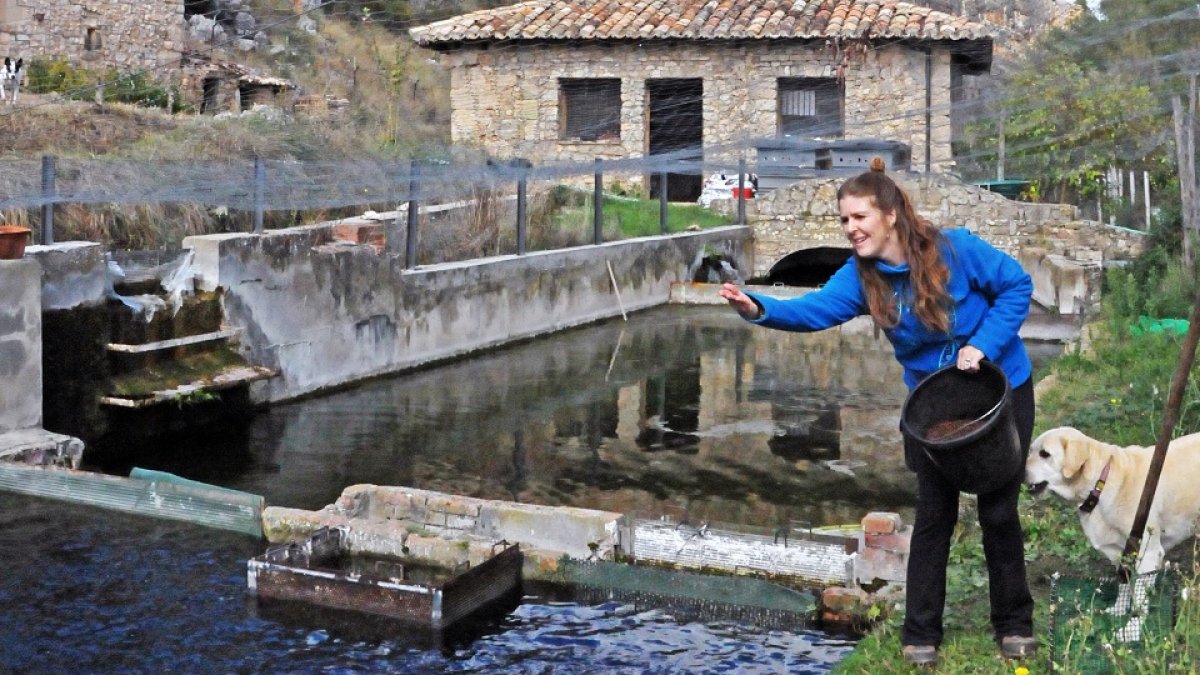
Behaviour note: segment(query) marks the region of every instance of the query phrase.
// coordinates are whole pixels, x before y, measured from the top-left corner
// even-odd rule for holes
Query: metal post
[[[745,225],[746,221],[745,180],[747,164],[744,156],[739,158],[738,167],[739,175],[738,182],[737,225]]]
[[[416,267],[417,249],[418,204],[420,181],[420,165],[416,160],[412,160],[410,168],[409,198],[407,204],[407,224],[405,269],[411,269]]]
[[[1150,186],[1148,171],[1143,171],[1143,184],[1144,198],[1145,220],[1146,231],[1150,231],[1151,227],[1151,215]]]
[[[595,158],[594,187],[594,244],[598,245],[603,243],[602,227],[603,225],[603,177],[600,158]]]
[[[261,157],[255,157],[254,162],[254,203],[253,232],[256,234],[261,234],[263,230],[264,205],[266,176],[265,171],[265,163]]]
[[[659,173],[659,208],[660,230],[661,234],[667,234],[669,230],[668,225],[668,174],[664,171]]]
[[[45,154],[42,158],[42,193],[44,201],[42,207],[42,243],[48,245],[54,243],[54,231],[53,224],[54,206],[56,194],[56,157]]]
[[[520,170],[517,186],[517,255],[526,255],[527,237],[527,191],[528,175],[531,164],[530,160],[518,158],[513,161],[513,165]]]

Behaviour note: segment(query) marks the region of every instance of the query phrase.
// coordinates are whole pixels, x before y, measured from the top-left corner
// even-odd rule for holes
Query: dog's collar
[[[1097,506],[1100,496],[1108,477],[1112,462],[1111,455],[1106,462],[1098,479],[1094,487],[1082,503],[1078,508],[1082,513],[1090,513]]]

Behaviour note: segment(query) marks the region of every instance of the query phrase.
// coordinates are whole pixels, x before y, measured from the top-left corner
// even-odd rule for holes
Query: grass
[[[991,635],[984,559],[972,499],[964,499],[950,557],[947,588],[946,637],[940,654],[939,673],[1014,674],[1021,666],[1031,673],[1091,673],[1098,663],[1117,673],[1192,673],[1200,659],[1200,609],[1195,598],[1200,591],[1200,571],[1195,550],[1178,550],[1168,556],[1182,568],[1177,620],[1172,633],[1147,640],[1138,647],[1099,639],[1094,614],[1081,610],[1067,623],[1059,642],[1088,641],[1089,666],[1071,662],[1050,663],[1051,576],[1057,573],[1065,578],[1094,579],[1113,576],[1114,568],[1086,541],[1073,506],[1053,497],[1033,498],[1023,493],[1019,505],[1025,535],[1028,575],[1035,601],[1035,632],[1041,641],[1038,655],[1024,662],[1005,662],[999,655]],[[1075,348],[1052,364],[1038,388],[1036,433],[1056,426],[1073,425],[1088,434],[1118,444],[1154,445],[1170,380],[1179,358],[1182,337],[1171,333],[1135,335],[1128,329],[1149,304],[1179,308],[1190,304],[1165,295],[1190,297],[1190,284],[1174,284],[1172,293],[1164,293],[1163,276],[1172,277],[1172,262],[1134,278],[1110,279],[1103,314],[1090,328],[1093,340],[1087,352]],[[855,651],[834,670],[838,673],[895,673],[914,672],[902,662],[900,636],[904,608],[898,607],[861,640]],[[1192,368],[1175,437],[1200,430],[1200,371]]]
[[[603,199],[603,234],[606,241],[617,239],[659,235],[661,231],[659,201],[618,195],[606,195]],[[582,232],[591,233],[593,225],[593,197],[590,191],[579,190],[558,186],[549,200],[554,213],[550,216],[551,226],[559,231]],[[703,229],[732,224],[731,218],[694,204],[668,203],[667,220],[669,232],[680,232],[692,229]]]

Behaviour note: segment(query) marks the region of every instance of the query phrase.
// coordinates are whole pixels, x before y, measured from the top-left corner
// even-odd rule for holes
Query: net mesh
[[[668,609],[678,614],[701,620],[725,620],[743,622],[770,628],[787,629],[811,625],[815,617],[816,599],[814,593],[786,587],[758,578],[701,574],[661,568],[602,561],[565,561],[560,570],[562,581],[574,587],[577,599],[591,603],[617,600],[632,604],[640,609]]]
[[[1143,672],[1149,661],[1157,659],[1164,645],[1172,644],[1181,585],[1178,572],[1168,571],[1140,575],[1123,584],[1116,578],[1058,577],[1053,583],[1050,609],[1051,625],[1051,663],[1062,672],[1098,674]],[[1115,611],[1119,608],[1127,608],[1126,612]]]

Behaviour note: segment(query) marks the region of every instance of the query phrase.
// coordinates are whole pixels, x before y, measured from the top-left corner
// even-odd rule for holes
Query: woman
[[[1012,385],[1012,407],[1022,446],[1027,454],[1032,434],[1034,405],[1030,362],[1018,332],[1028,312],[1032,286],[1030,278],[1014,259],[962,228],[942,232],[917,215],[908,196],[883,171],[883,160],[875,158],[869,171],[846,181],[837,192],[842,227],[855,253],[818,291],[786,300],[741,291],[735,284],[724,284],[720,293],[743,318],[763,326],[794,331],[815,331],[838,325],[868,313],[889,338],[910,389],[932,372],[953,362],[960,370],[975,372],[985,357],[1002,369]],[[934,665],[943,636],[946,572],[951,535],[957,521],[959,493],[916,445],[905,438],[905,464],[917,475],[918,499],[907,574],[906,613],[902,637],[904,658],[912,664]],[[1006,486],[978,497],[978,510],[990,582],[991,620],[1001,652],[1007,659],[1032,655],[1037,643],[1032,636],[1032,599],[1026,579],[1022,532],[1016,506],[1023,475],[1019,471]]]

